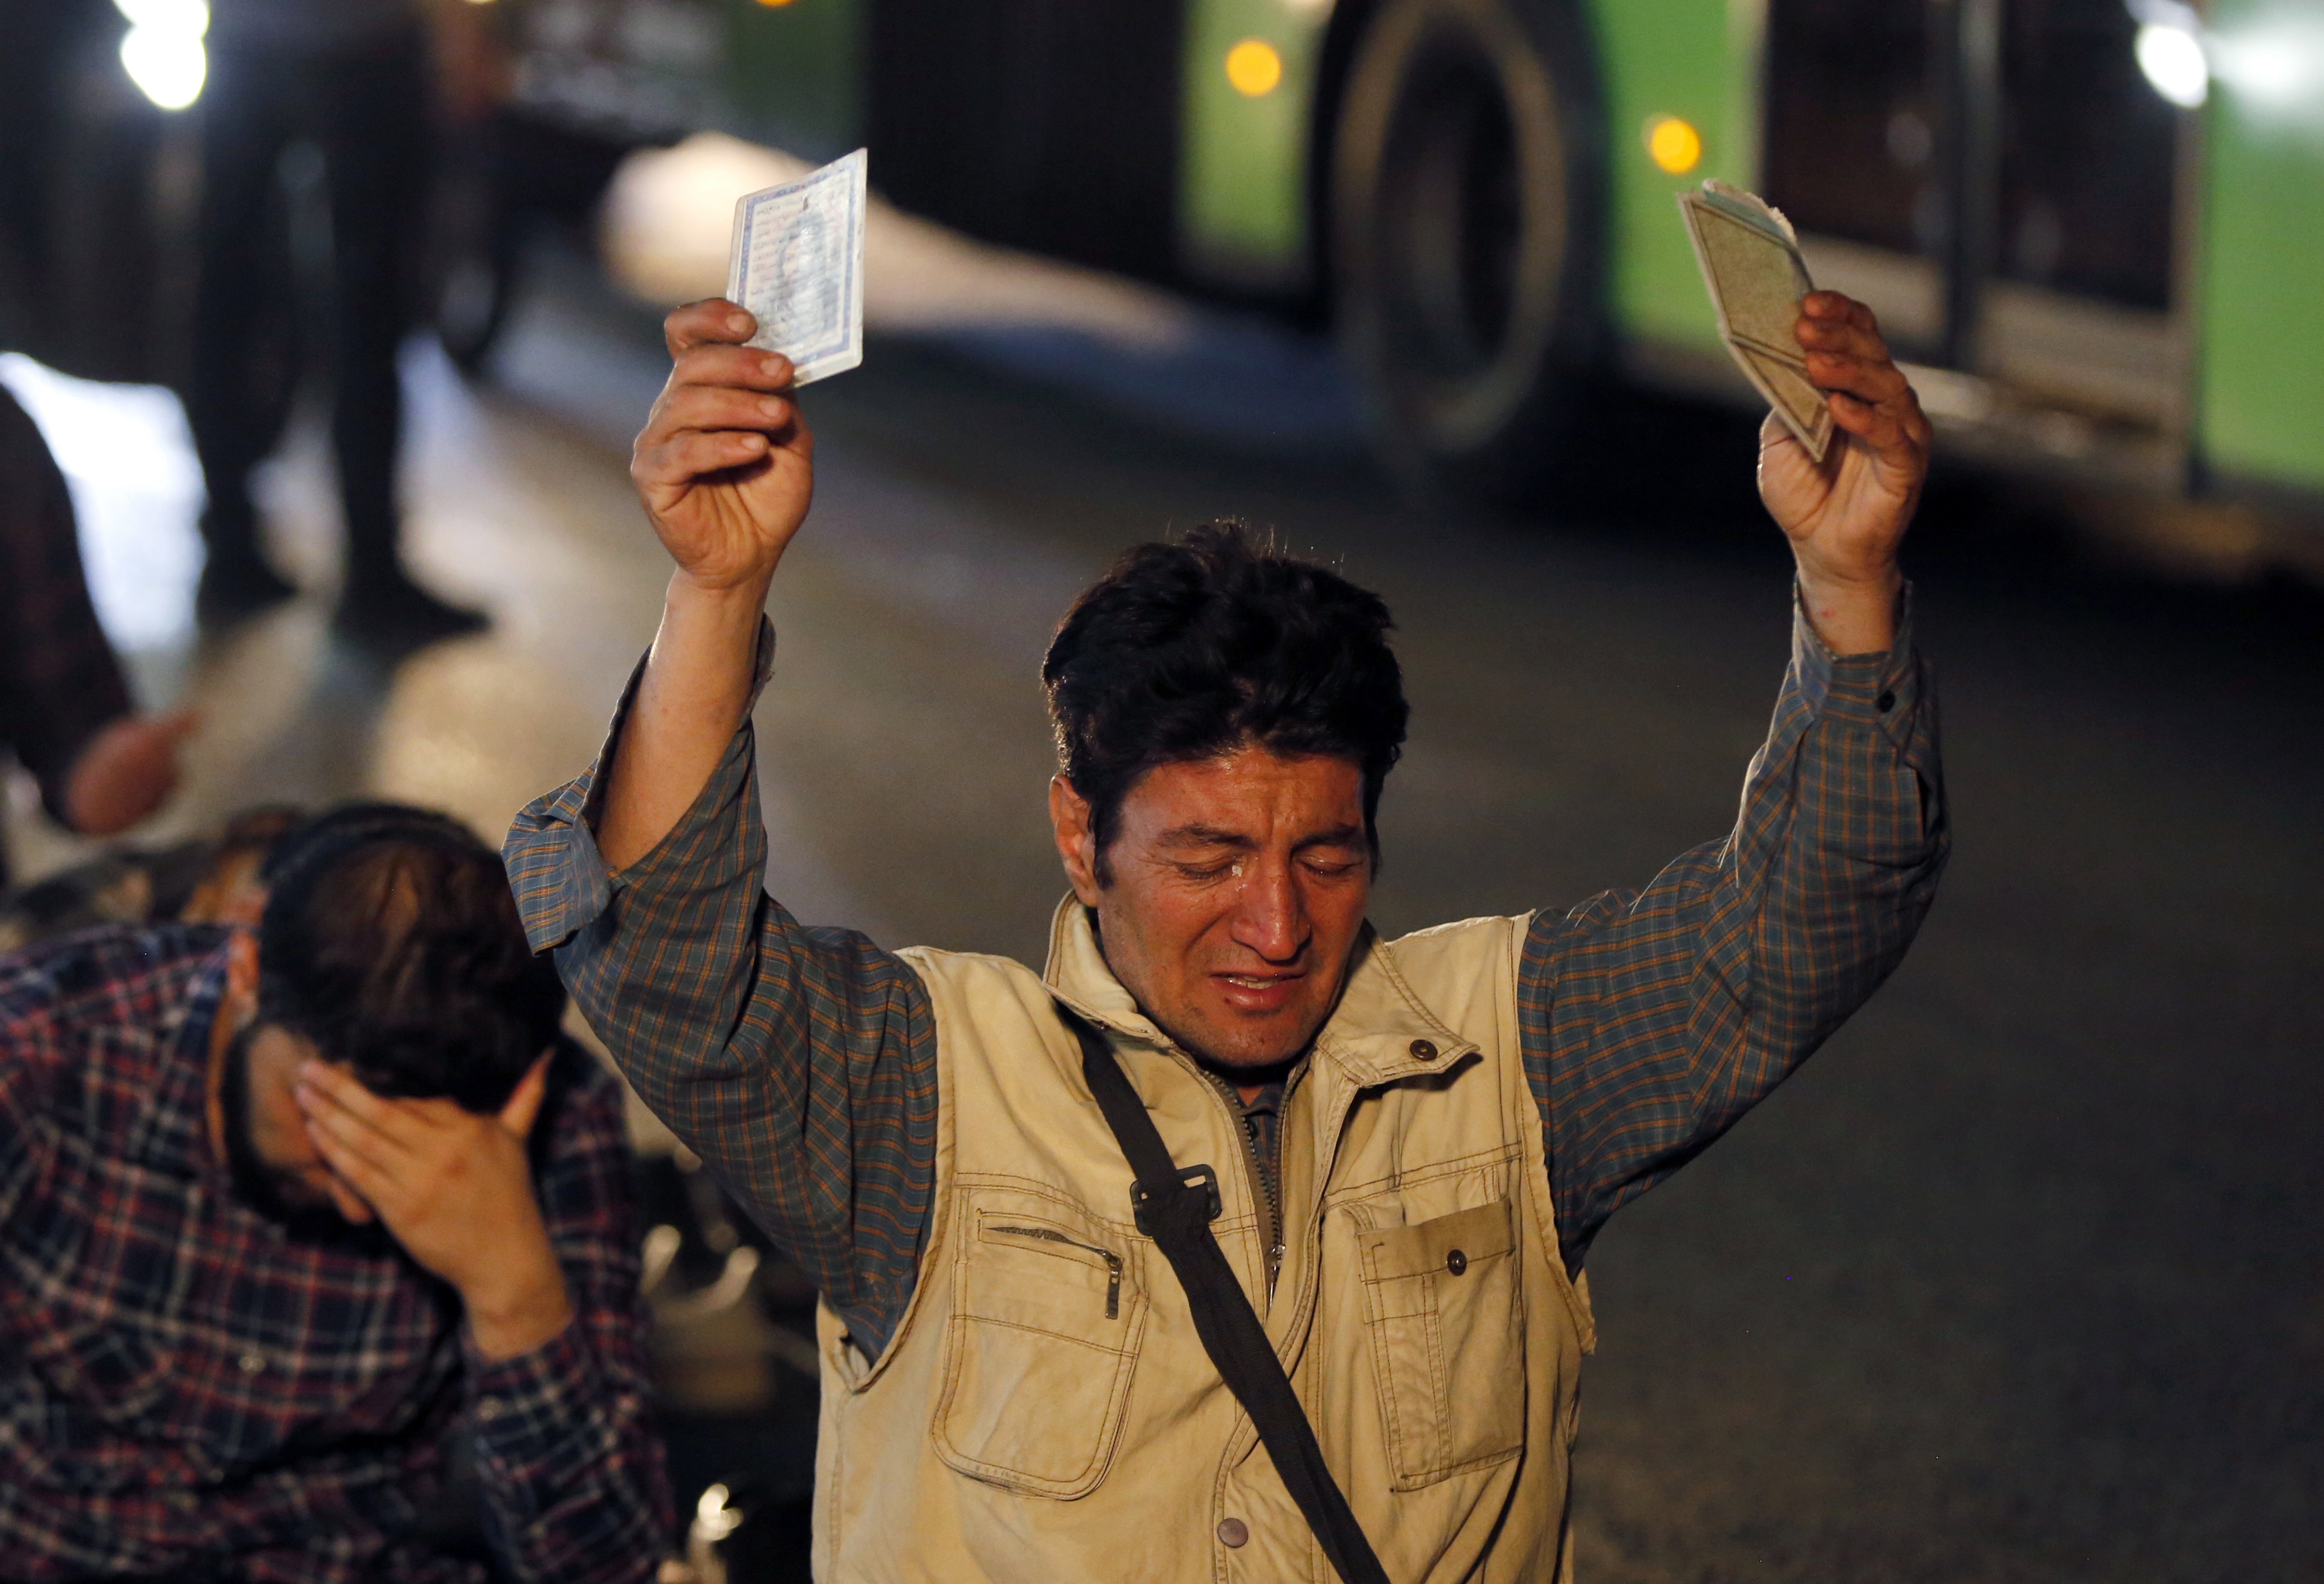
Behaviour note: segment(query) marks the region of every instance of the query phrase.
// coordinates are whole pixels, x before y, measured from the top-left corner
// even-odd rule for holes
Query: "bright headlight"
[[[198,97],[207,77],[207,58],[203,40],[210,19],[207,0],[115,0],[116,7],[132,24],[120,47],[121,60],[129,77],[154,105],[168,111],[185,108]]]
[[[2139,28],[2135,43],[2137,62],[2151,86],[2170,103],[2190,109],[2200,106],[2208,97],[2209,72],[2202,43],[2194,34],[2172,26],[2149,23]]]

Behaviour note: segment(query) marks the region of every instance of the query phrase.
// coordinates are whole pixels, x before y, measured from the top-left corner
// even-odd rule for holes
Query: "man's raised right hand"
[[[754,661],[768,587],[780,557],[806,516],[812,493],[812,437],[788,393],[794,371],[787,359],[741,345],[756,328],[749,313],[715,298],[676,309],[664,322],[674,368],[634,446],[631,473],[659,540],[678,565],[664,597],[663,616],[631,711],[614,747],[596,833],[602,858],[616,872],[644,857],[676,826],[721,760],[755,692]]]
[[[812,437],[788,391],[794,370],[787,358],[742,345],[757,328],[752,317],[731,302],[714,298],[677,309],[665,319],[665,336],[674,367],[633,447],[631,474],[658,536],[685,578],[707,592],[762,590],[807,512],[812,493]]]

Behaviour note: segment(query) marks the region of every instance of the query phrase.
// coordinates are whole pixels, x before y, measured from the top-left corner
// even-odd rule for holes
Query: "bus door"
[[[2178,482],[2190,435],[2186,158],[2191,132],[2138,64],[2139,21],[2125,0],[1768,0],[1765,44],[1764,190],[1796,224],[1816,280],[1873,303],[1900,355],[1960,377],[1923,381],[1931,410],[1996,446]]]

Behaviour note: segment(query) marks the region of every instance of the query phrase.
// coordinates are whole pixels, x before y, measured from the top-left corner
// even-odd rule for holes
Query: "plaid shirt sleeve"
[[[1767,739],[1748,768],[1738,824],[1724,840],[1683,854],[1643,890],[1608,891],[1566,912],[1535,915],[1523,949],[1518,989],[1521,1044],[1529,1084],[1544,1119],[1563,1257],[1574,1273],[1607,1218],[1709,1146],[1805,1060],[1900,962],[1931,903],[1950,849],[1932,679],[1911,643],[1909,598],[1895,647],[1887,654],[1834,658],[1795,610],[1792,658]]]
[[[57,1042],[50,1034],[46,987],[29,961],[0,956],[0,1236],[7,1233],[20,1212],[36,1214],[59,1144],[49,1117],[62,1064]]]
[[[635,693],[634,674],[603,751],[589,771],[519,814],[503,852],[535,950],[552,949],[567,987],[639,1093],[812,1279],[867,1353],[882,1348],[912,1290],[920,1233],[933,1190],[936,1101],[936,1030],[926,988],[903,962],[853,931],[802,926],[763,890],[767,848],[756,784],[754,733],[747,720],[688,813],[652,852],[619,874],[608,872],[594,842],[602,775]],[[762,686],[771,666],[772,629],[762,627],[757,673]]]
[[[67,777],[80,750],[99,727],[130,710],[124,680],[93,611],[85,580],[70,500],[64,482],[37,428],[5,389],[0,389],[0,738],[39,780],[45,806],[62,823]]]
[[[575,1318],[555,1338],[526,1354],[492,1362],[464,1343],[468,1417],[475,1431],[477,1469],[496,1546],[518,1584],[635,1584],[652,1578],[676,1529],[660,1443],[648,1419],[649,1386],[643,1342],[650,1328],[641,1292],[641,1243],[632,1212],[628,1150],[617,1086],[584,1052],[565,1044],[555,1057],[570,1079],[559,1092],[556,1114],[541,1118],[552,1144],[536,1151],[537,1191],[549,1234],[566,1276]]]

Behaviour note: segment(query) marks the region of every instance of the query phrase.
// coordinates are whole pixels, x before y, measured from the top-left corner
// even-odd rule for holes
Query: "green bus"
[[[1372,409],[1383,447],[1408,474],[1483,495],[1520,493],[1554,456],[1581,388],[1612,370],[1652,384],[1745,394],[1721,348],[1673,195],[1711,176],[1764,193],[1796,223],[1815,279],[1871,301],[1956,450],[2176,492],[2324,490],[2324,0],[517,0],[534,96],[586,97],[587,51],[611,41],[664,114],[817,158],[869,144],[875,184],[899,205],[987,239],[1329,319]]]

